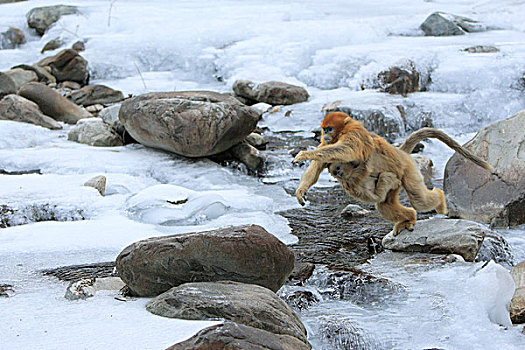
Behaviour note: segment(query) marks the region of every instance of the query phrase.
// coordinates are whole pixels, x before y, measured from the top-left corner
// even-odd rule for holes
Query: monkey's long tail
[[[442,131],[432,128],[423,128],[416,131],[407,137],[407,138],[399,148],[399,149],[408,153],[411,153],[415,146],[421,141],[427,138],[434,138],[440,140],[452,149],[467,159],[471,161],[477,165],[489,171],[494,172],[494,168],[488,163],[472,153],[463,147],[458,143]]]

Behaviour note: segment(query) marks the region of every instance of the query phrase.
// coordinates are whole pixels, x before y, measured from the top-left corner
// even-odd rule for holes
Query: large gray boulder
[[[272,105],[289,105],[307,101],[309,97],[307,90],[301,87],[281,82],[273,81],[257,84],[248,80],[236,80],[232,87],[236,95],[259,102],[263,102]]]
[[[33,8],[26,15],[28,26],[35,29],[38,34],[42,36],[49,27],[54,23],[58,21],[61,17],[65,15],[69,15],[78,13],[78,8],[74,6],[58,5],[53,6],[49,6]]]
[[[512,323],[516,324],[525,323],[525,260],[513,267],[510,273],[514,281],[516,288],[509,307],[510,315]]]
[[[6,96],[0,100],[0,119],[5,120],[10,120],[29,123],[51,129],[55,130],[58,129],[62,129],[62,126],[52,118],[43,114],[35,103],[20,96],[12,94]]]
[[[209,349],[215,349],[219,350],[232,349],[269,350],[310,350],[311,346],[294,337],[287,335],[281,335],[234,322],[227,321],[223,324],[206,328],[196,334],[187,340],[171,346],[165,350],[186,350]]]
[[[434,12],[419,26],[424,32],[426,36],[440,36],[463,35],[467,32],[478,32],[485,31],[486,27],[478,21],[466,17],[440,12]]]
[[[277,334],[289,335],[307,343],[306,332],[303,324],[293,310],[271,290],[257,285],[228,281],[208,282],[188,283],[175,287],[151,300],[146,306],[147,310],[156,315],[173,318],[179,318],[191,320],[207,320],[224,319],[268,331]]]
[[[453,254],[461,255],[467,261],[473,262],[483,242],[485,235],[488,230],[478,223],[472,222],[466,220],[433,218],[427,220],[417,221],[412,232],[405,230],[402,231],[396,236],[391,232],[384,237],[382,243],[384,248],[396,251]]]
[[[88,118],[80,120],[76,123],[75,127],[70,130],[68,134],[68,140],[93,146],[104,147],[124,146],[123,142],[119,135],[107,124],[100,118]]]
[[[72,81],[83,85],[87,84],[89,77],[89,73],[87,69],[88,62],[74,50],[70,49],[65,49],[53,56],[47,57],[35,64],[41,67],[49,67],[52,75],[56,77],[56,82]]]
[[[56,120],[65,122],[70,124],[74,124],[80,119],[93,117],[91,114],[67,99],[51,88],[41,83],[32,82],[24,85],[18,90],[18,94],[36,103],[44,114],[48,115]]]
[[[162,149],[188,157],[203,157],[217,154],[226,150],[245,139],[255,128],[259,118],[257,112],[239,102],[233,97],[213,92],[203,91],[195,92],[177,92],[151,93],[135,97],[125,101],[120,108],[119,118],[131,136],[139,142],[147,146]]]
[[[134,243],[124,249],[116,259],[116,266],[119,275],[134,294],[141,296],[155,296],[183,283],[230,280],[260,285],[276,291],[284,284],[294,265],[294,254],[290,249],[262,227],[255,225],[247,225],[207,231],[152,238]]]
[[[525,134],[524,130],[525,122],[525,111],[521,111],[509,118],[495,122],[480,130],[476,136],[464,146],[469,150],[487,161],[495,168],[496,176],[456,154],[446,164],[444,179],[444,190],[447,196],[449,215],[466,219],[488,223],[492,226],[497,227],[513,226],[525,223]]]
[[[21,29],[10,27],[6,32],[0,33],[0,49],[13,49],[27,42],[26,41],[25,35]]]
[[[124,96],[121,91],[115,90],[103,85],[88,85],[65,96],[76,104],[84,106],[88,106],[98,104],[110,104],[119,102],[124,100]]]

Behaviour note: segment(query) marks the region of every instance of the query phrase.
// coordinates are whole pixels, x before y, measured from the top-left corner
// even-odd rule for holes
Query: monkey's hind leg
[[[384,202],[376,203],[376,207],[383,217],[388,220],[395,223],[393,230],[393,235],[397,236],[402,230],[406,229],[412,231],[417,218],[417,212],[412,208],[405,207],[400,204],[398,197],[401,187],[397,187],[399,188],[389,191]]]
[[[417,211],[424,212],[435,210],[440,214],[446,214],[447,208],[444,194],[442,190],[438,188],[434,188],[433,190],[428,190],[425,185],[423,178],[419,171],[415,167],[409,171],[408,171],[403,179],[403,186],[409,198],[411,204]]]
[[[397,188],[401,186],[401,181],[397,178],[396,174],[389,172],[384,172],[379,174],[377,182],[376,182],[374,194],[375,194],[376,198],[375,202],[384,202],[389,191]]]

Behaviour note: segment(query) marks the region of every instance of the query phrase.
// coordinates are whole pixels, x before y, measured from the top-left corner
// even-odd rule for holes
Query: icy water
[[[22,63],[32,64],[44,57],[39,52],[46,42],[60,36],[69,46],[77,40],[86,40],[86,51],[81,54],[89,61],[92,83],[101,83],[123,91],[125,95],[156,91],[205,90],[228,92],[236,79],[279,80],[307,87],[311,96],[308,102],[283,108],[275,114],[265,115],[259,125],[270,128],[268,133],[291,132],[307,137],[320,126],[322,105],[335,101],[358,108],[405,106],[409,125],[421,113],[432,113],[434,124],[464,143],[481,127],[525,108],[524,87],[519,84],[525,69],[525,2],[514,0],[366,1],[210,1],[31,1],[0,5],[0,33],[11,26],[23,29],[29,42],[15,50],[0,50],[0,72]],[[290,167],[291,156],[284,152],[271,154],[273,166],[262,180],[205,160],[195,161],[136,145],[112,148],[95,148],[67,141],[67,130],[53,131],[21,123],[0,121],[0,168],[10,172],[39,170],[42,174],[0,175],[0,203],[20,208],[19,225],[0,230],[0,282],[15,285],[16,296],[1,299],[0,345],[4,349],[39,348],[43,349],[100,348],[160,349],[187,338],[213,322],[179,321],[157,317],[144,310],[145,300],[122,302],[103,292],[88,301],[70,302],[63,298],[66,284],[41,275],[38,270],[59,266],[113,260],[126,245],[147,237],[250,223],[261,225],[287,244],[296,242],[286,219],[274,213],[299,206],[280,184],[299,178],[304,169]],[[360,268],[401,287],[383,298],[365,294],[358,302],[326,298],[301,314],[315,349],[525,349],[522,327],[502,327],[493,322],[495,308],[508,291],[497,266],[479,273],[480,264],[430,262],[412,255],[383,253]],[[379,71],[411,60],[423,76],[432,78],[425,91],[403,98],[371,89]],[[418,27],[428,15],[437,10],[471,17],[488,25],[490,31],[453,37],[424,37]],[[80,6],[81,14],[63,17],[41,39],[28,28],[24,16],[33,7],[61,3]],[[440,181],[446,162],[453,152],[437,142],[429,142],[424,152],[437,166],[436,182]],[[525,260],[525,227],[499,231],[511,244],[516,262]],[[107,178],[107,195],[102,197],[93,189],[82,186],[85,181],[103,173]],[[461,50],[474,45],[494,45],[501,51],[494,53],[472,54]],[[189,199],[184,207],[166,205],[166,199]],[[59,221],[33,222],[43,212]],[[309,287],[317,293],[316,284],[323,277],[317,273]],[[333,184],[325,173],[319,183],[324,186]]]

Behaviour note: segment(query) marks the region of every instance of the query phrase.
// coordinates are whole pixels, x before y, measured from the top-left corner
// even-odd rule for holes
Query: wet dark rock
[[[37,63],[38,66],[43,67],[50,67],[52,75],[56,77],[57,82],[74,81],[82,85],[88,84],[89,78],[89,73],[87,69],[88,62],[74,50],[70,49],[65,49],[53,56],[47,57]]]
[[[272,105],[289,105],[307,101],[309,96],[308,92],[304,88],[297,86],[280,82],[273,81],[257,84],[248,80],[236,80],[232,87],[236,95],[259,102],[263,102]]]
[[[238,323],[247,325],[274,333],[292,336],[307,343],[306,330],[299,318],[292,309],[271,290],[257,285],[228,281],[208,282],[186,283],[172,289],[154,298],[146,305],[146,309],[153,314],[165,317],[193,320],[209,320],[224,319]]]
[[[20,96],[12,94],[6,96],[0,100],[0,120],[10,120],[38,125],[53,130],[62,129],[62,126],[52,118],[43,114],[35,103]]]
[[[66,15],[77,14],[78,12],[78,8],[74,6],[58,5],[54,6],[49,6],[33,8],[26,15],[28,26],[35,29],[38,34],[42,36],[51,25],[59,20],[62,16]]]
[[[13,285],[7,284],[1,284],[0,282],[0,297],[9,297],[13,295],[14,293],[14,289]]]
[[[14,49],[26,43],[25,35],[23,31],[17,28],[10,27],[6,32],[0,33],[0,49]]]
[[[407,68],[403,67],[391,67],[389,70],[378,73],[378,78],[381,91],[390,93],[391,94],[398,94],[407,97],[408,93],[416,92],[420,90],[419,82],[420,80],[420,73],[415,68],[415,64],[410,63]]]
[[[296,263],[289,277],[289,281],[303,283],[312,276],[315,266],[314,264],[304,262],[306,263]]]
[[[485,237],[481,247],[476,256],[475,262],[483,261],[487,262],[488,261],[493,260],[497,263],[509,269],[514,265],[514,259],[511,248],[505,239],[495,231],[487,230],[485,233]]]
[[[295,288],[291,290],[287,290],[284,288],[279,291],[278,295],[293,309],[300,311],[307,309],[311,306],[320,302],[322,299],[312,292],[312,291],[305,288]]]
[[[0,169],[0,175],[18,175],[37,174],[42,174],[42,173],[40,169],[25,170],[17,171],[8,171],[4,169]]]
[[[88,106],[92,105],[99,104],[105,105],[119,102],[124,100],[124,96],[121,91],[115,90],[103,85],[88,85],[65,96],[76,104],[84,106]]]
[[[115,266],[115,262],[102,262],[100,263],[78,265],[74,265],[42,270],[41,272],[46,275],[55,277],[62,281],[75,281],[83,279],[111,277],[116,277]]]
[[[79,52],[85,51],[85,43],[82,41],[78,41],[74,43],[71,48],[76,51]]]
[[[173,287],[189,282],[230,280],[260,285],[276,291],[284,284],[294,265],[294,256],[287,246],[263,228],[256,225],[247,225],[214,230],[153,238],[134,243],[123,250],[116,259],[118,274],[137,296],[152,296],[160,294]]]
[[[53,89],[43,84],[33,82],[26,84],[19,89],[18,94],[36,103],[42,112],[58,121],[62,121],[71,124],[76,124],[78,120],[93,117],[90,113],[68,100]]]
[[[450,216],[487,223],[494,227],[503,227],[514,226],[525,223],[525,161],[525,134],[522,129],[525,124],[525,111],[521,111],[509,118],[498,121],[481,129],[475,137],[464,146],[470,151],[484,159],[495,168],[495,175],[458,155],[454,154],[446,165],[444,179],[444,187]]]
[[[204,350],[206,349],[221,350],[308,350],[312,347],[292,336],[276,334],[256,328],[228,321],[221,325],[209,327],[199,332],[191,338],[183,342],[173,345],[165,350]]]
[[[259,118],[257,112],[242,104],[232,97],[214,92],[202,91],[198,92],[181,92],[151,93],[135,97],[125,101],[120,108],[119,119],[133,138],[146,146],[163,149],[187,157],[205,157],[223,152],[242,141],[254,130]]]

